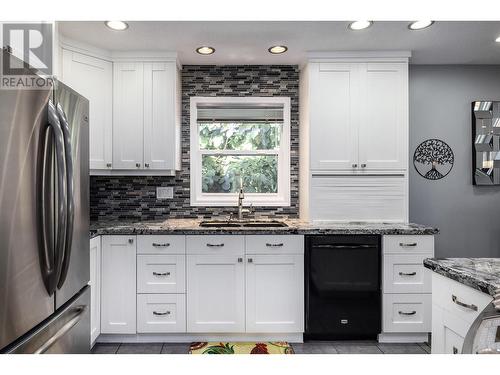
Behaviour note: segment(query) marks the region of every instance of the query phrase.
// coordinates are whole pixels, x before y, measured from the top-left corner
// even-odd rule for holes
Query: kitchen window
[[[190,127],[191,205],[216,206],[236,206],[239,189],[243,186],[245,197],[244,204],[258,206],[290,206],[290,97],[190,97]]]

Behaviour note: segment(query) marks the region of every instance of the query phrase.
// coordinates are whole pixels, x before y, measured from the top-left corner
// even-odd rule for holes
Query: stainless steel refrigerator
[[[88,100],[61,82],[56,81],[50,89],[36,90],[18,89],[0,90],[0,353],[89,353],[90,346],[89,232],[89,151]],[[24,74],[37,74],[27,68]]]

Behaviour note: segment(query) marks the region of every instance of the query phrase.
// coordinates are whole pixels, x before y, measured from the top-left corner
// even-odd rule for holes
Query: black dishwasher
[[[305,287],[306,299],[305,314],[306,324],[304,339],[309,340],[329,340],[374,339],[381,331],[381,263],[380,236],[374,235],[315,235],[306,237],[305,270]]]

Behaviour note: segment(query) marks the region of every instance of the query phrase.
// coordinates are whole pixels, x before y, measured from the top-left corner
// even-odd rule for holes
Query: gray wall
[[[471,168],[471,121],[470,104],[473,100],[480,99],[500,100],[500,66],[411,66],[410,73],[410,221],[437,226],[442,230],[436,238],[436,257],[500,257],[500,187],[477,187],[472,185]],[[420,142],[430,138],[438,138],[449,144],[455,155],[455,165],[446,177],[437,181],[430,181],[423,178],[412,168],[413,152]]]

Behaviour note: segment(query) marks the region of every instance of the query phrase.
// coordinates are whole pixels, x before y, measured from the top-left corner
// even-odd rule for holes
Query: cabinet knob
[[[352,165],[353,168],[357,168],[358,165],[355,163],[353,164]]]
[[[136,163],[136,167],[139,168],[140,168],[141,164],[140,163]]]
[[[131,237],[129,240],[128,238],[128,243],[131,244],[133,244],[134,241]]]
[[[150,166],[150,164],[148,163],[146,163],[144,164],[145,168],[149,168]]]
[[[253,259],[252,258],[248,258],[248,263],[253,263]]]
[[[111,168],[112,166],[112,164],[111,163],[107,163],[106,166],[107,168]]]
[[[237,259],[238,263],[242,263],[243,262],[243,258],[239,258]]]
[[[368,165],[364,163],[362,165],[361,163],[361,168],[364,168]]]

